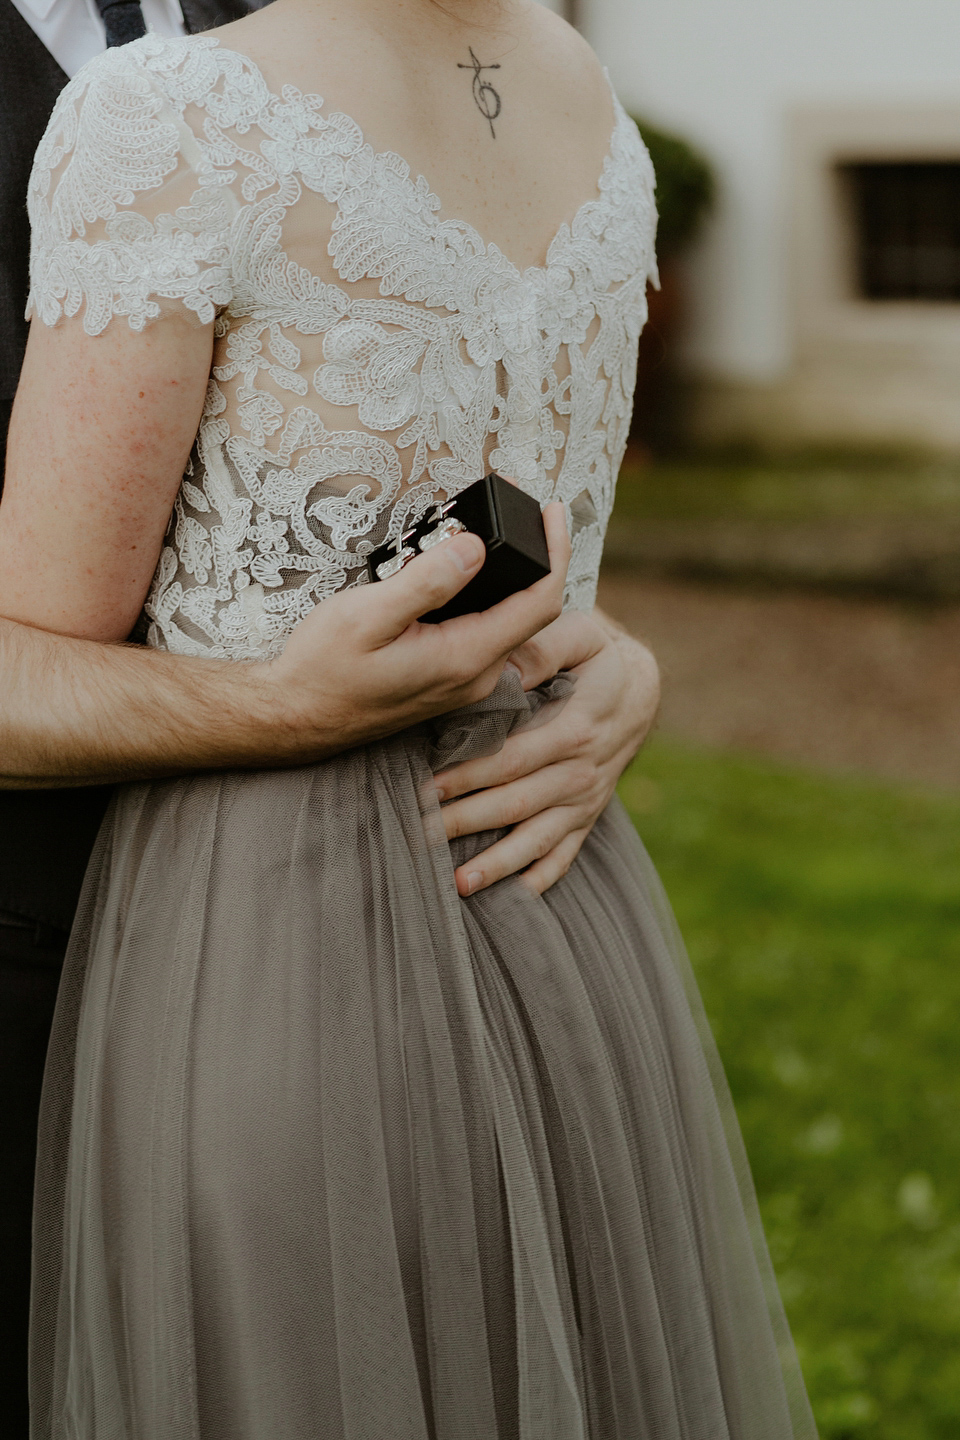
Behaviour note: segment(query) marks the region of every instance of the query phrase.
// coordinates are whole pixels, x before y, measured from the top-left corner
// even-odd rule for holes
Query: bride
[[[101,831],[72,938],[47,1069],[38,1176],[32,1372],[34,1440],[791,1440],[814,1432],[764,1244],[728,1096],[657,878],[607,784],[595,808],[549,802],[558,773],[583,788],[574,764],[530,766],[529,752],[572,705],[577,668],[553,678],[556,625],[590,649],[604,622],[588,619],[625,433],[655,233],[652,169],[639,137],[584,43],[534,0],[281,0],[206,37],[141,40],[95,59],[65,88],[38,153],[30,187],[33,327],[14,422],[0,533],[0,614],[73,635],[121,641],[133,628],[153,648],[274,666],[303,616],[326,628],[330,694],[343,716],[336,752],[308,767],[160,780],[121,787]],[[364,586],[365,557],[492,469],[512,478],[544,508],[553,568],[548,577],[485,613],[427,627],[415,618],[469,580],[484,556],[470,534],[444,541],[447,580],[424,595],[425,556],[376,586]]]

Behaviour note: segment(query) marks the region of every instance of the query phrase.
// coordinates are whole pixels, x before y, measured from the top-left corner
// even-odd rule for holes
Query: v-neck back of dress
[[[635,126],[618,106],[596,197],[586,200],[550,241],[544,265],[519,268],[470,224],[444,215],[439,198],[399,155],[374,150],[354,120],[288,84],[275,94],[252,59],[205,36],[173,41],[150,37],[92,61],[64,91],[37,156],[30,192],[33,312],[50,325],[77,314],[92,335],[122,317],[136,330],[174,309],[215,325],[214,363],[207,405],[148,600],[150,643],[176,651],[255,659],[277,653],[293,625],[323,598],[364,578],[366,554],[491,468],[512,476],[543,505],[556,497],[567,504],[574,541],[567,602],[584,609],[592,605],[601,550],[629,421],[637,339],[646,315],[646,281],[655,273],[653,171]]]

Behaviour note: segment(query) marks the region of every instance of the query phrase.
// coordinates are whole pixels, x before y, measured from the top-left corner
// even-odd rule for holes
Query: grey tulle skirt
[[[466,900],[457,897],[451,871],[492,837],[446,843],[429,774],[496,747],[563,687],[526,696],[509,674],[489,701],[388,741],[293,771],[215,775],[124,787],[117,793],[92,861],[64,977],[46,1078],[38,1170],[32,1386],[34,1440],[679,1440],[798,1440],[815,1432],[766,1252],[734,1115],[681,946],[656,876],[619,804],[608,807],[567,876],[539,899],[509,880]]]

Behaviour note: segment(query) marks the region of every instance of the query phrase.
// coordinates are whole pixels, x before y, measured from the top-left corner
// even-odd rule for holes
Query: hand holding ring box
[[[486,547],[486,559],[479,573],[442,607],[421,617],[421,621],[434,623],[490,608],[510,595],[535,583],[550,572],[550,562],[540,505],[532,497],[492,472],[450,500],[437,505],[431,513],[392,542],[375,550],[366,558],[370,581],[381,581],[397,573],[415,555],[466,529],[482,538]]]

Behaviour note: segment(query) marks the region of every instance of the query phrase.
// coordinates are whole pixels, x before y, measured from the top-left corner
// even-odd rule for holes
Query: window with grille
[[[960,302],[960,160],[956,161],[868,162],[843,165],[841,170],[849,186],[852,205],[856,275],[860,296],[872,300],[917,300],[947,302]]]

